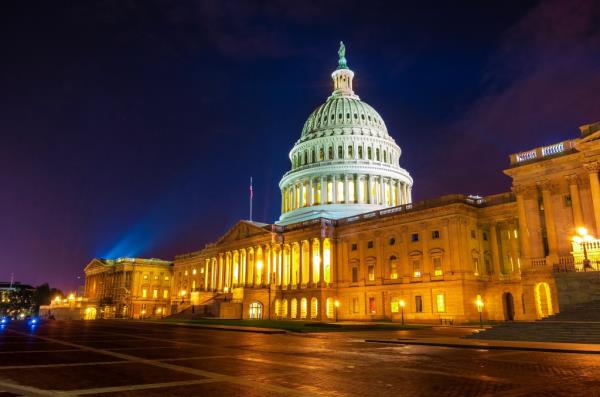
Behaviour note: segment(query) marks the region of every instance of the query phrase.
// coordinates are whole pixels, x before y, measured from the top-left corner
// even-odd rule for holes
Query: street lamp
[[[577,230],[578,235],[573,237],[573,241],[583,247],[584,258],[583,265],[584,271],[591,267],[589,257],[588,259],[587,244],[595,239],[590,235],[585,227],[578,227]]]
[[[399,304],[401,308],[401,324],[404,325],[404,310],[405,304],[406,304],[404,300],[400,300],[399,303]]]
[[[483,306],[484,308],[484,303],[479,295],[475,303],[478,311],[479,313],[480,324],[480,328],[483,328],[482,316]]]
[[[336,299],[334,303],[335,309],[335,322],[338,322],[338,312],[339,304],[340,306],[339,300]]]

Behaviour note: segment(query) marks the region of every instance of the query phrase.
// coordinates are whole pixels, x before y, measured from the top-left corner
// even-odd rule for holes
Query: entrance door
[[[512,294],[509,292],[507,292],[503,294],[503,301],[504,313],[505,321],[514,321],[514,300]]]

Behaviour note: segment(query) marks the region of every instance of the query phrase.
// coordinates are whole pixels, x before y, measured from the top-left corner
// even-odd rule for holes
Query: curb
[[[374,343],[399,344],[402,345],[416,345],[440,347],[444,347],[468,349],[475,349],[479,350],[483,349],[490,350],[506,350],[529,351],[541,352],[562,353],[587,354],[600,354],[600,350],[567,349],[561,348],[544,347],[524,346],[494,345],[482,345],[466,344],[443,342],[412,341],[398,340],[386,340],[366,339],[365,342]]]

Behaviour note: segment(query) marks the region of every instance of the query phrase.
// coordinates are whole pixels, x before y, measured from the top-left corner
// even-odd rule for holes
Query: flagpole
[[[250,213],[249,220],[252,221],[252,213],[253,189],[253,181],[251,176],[250,178],[250,201],[249,205]]]

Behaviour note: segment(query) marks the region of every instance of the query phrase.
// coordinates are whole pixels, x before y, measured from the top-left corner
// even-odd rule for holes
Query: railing
[[[542,268],[546,266],[546,258],[544,257],[540,257],[542,258],[532,258],[531,261],[531,267],[534,268]]]
[[[534,161],[553,156],[564,154],[574,150],[574,140],[567,140],[554,144],[536,148],[526,151],[510,155],[510,163],[513,167],[522,163]]]
[[[600,259],[595,259],[591,260],[579,259],[576,260],[574,257],[569,255],[570,256],[560,257],[559,259],[559,263],[553,265],[553,272],[581,272],[600,271]]]

